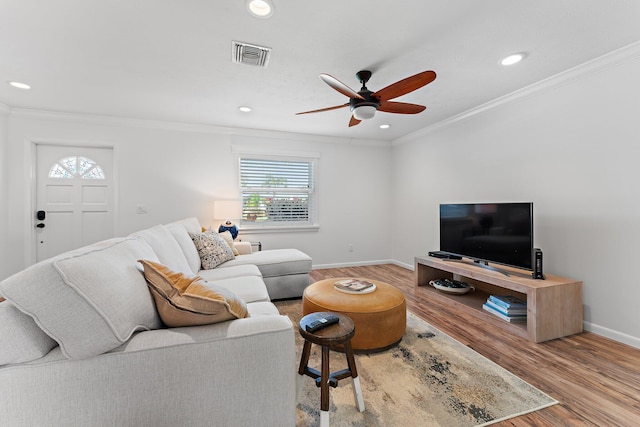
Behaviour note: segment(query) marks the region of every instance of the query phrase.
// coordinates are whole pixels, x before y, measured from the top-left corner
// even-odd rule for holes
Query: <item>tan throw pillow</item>
[[[229,231],[225,231],[221,233],[219,233],[220,237],[222,237],[230,247],[232,249],[234,256],[240,255],[234,244],[234,240],[230,232]]]
[[[169,327],[176,327],[202,325],[216,323],[234,319],[248,317],[246,303],[240,298],[227,289],[207,282],[199,276],[191,276],[176,272],[161,264],[146,260],[139,260],[144,268],[144,274],[155,302],[158,313],[163,322]]]
[[[188,232],[197,249],[201,260],[202,269],[212,269],[225,262],[234,259],[235,257],[232,250],[223,238],[216,232],[212,230],[209,230],[203,233],[194,233]]]

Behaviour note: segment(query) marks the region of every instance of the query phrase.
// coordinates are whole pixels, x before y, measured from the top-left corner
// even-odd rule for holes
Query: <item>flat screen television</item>
[[[529,270],[533,270],[533,203],[486,203],[440,204],[440,251],[452,255],[469,258],[478,263],[494,263]]]

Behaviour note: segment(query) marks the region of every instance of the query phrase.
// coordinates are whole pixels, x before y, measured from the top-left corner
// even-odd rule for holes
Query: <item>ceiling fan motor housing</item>
[[[379,100],[373,96],[373,92],[366,89],[361,90],[357,93],[365,99],[354,98],[350,98],[350,110],[352,111],[356,108],[362,106],[372,106],[376,108],[376,110],[379,108],[380,104]]]

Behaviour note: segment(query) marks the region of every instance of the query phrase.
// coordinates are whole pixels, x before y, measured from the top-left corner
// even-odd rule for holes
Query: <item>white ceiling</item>
[[[549,0],[527,1],[501,0],[322,0],[275,0],[275,15],[269,19],[257,19],[247,14],[243,0],[0,0],[0,102],[13,108],[82,113],[232,127],[273,130],[363,139],[393,140],[640,40],[640,0]],[[294,113],[338,105],[349,100],[318,79],[320,73],[329,73],[355,90],[360,90],[354,74],[362,68],[375,72],[367,86],[372,92],[423,70],[434,70],[439,75],[433,83],[394,100],[426,105],[427,110],[417,115],[377,113],[375,118],[349,129],[349,109],[298,116]],[[235,40],[273,48],[267,69],[231,63],[231,44]],[[497,63],[504,55],[522,51],[529,55],[521,64],[506,68]],[[29,91],[15,89],[5,83],[12,79],[32,85]],[[236,110],[241,104],[254,107],[249,114]],[[383,122],[391,125],[391,129],[378,129]]]

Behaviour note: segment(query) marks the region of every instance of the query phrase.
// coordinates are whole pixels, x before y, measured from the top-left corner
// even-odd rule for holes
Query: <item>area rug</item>
[[[361,384],[366,410],[360,414],[355,405],[351,378],[340,380],[337,388],[330,388],[330,425],[335,426],[386,426],[435,426],[450,427],[483,426],[548,407],[558,402],[481,355],[408,312],[406,332],[398,346],[384,352],[369,354],[356,354],[356,363]],[[297,427],[319,426],[320,390],[312,379],[305,376],[297,410]],[[301,317],[301,300],[276,302],[277,308],[297,325]],[[330,357],[330,370],[334,372],[347,367],[344,354],[332,351]],[[313,345],[309,366],[320,368],[320,347]],[[296,327],[297,360],[299,361],[303,342]]]

